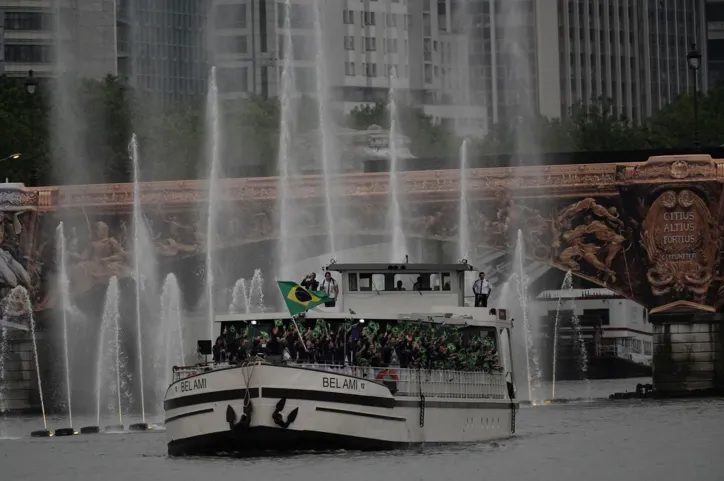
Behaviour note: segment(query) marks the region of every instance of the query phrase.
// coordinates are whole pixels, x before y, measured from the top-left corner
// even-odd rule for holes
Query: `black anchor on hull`
[[[291,411],[285,421],[281,412],[285,408],[286,398],[283,398],[278,401],[275,411],[272,415],[272,417],[275,423],[279,426],[284,429],[288,428],[295,420],[298,414],[299,409],[298,407]]]
[[[229,424],[230,429],[233,430],[245,428],[249,426],[251,421],[251,416],[253,411],[253,407],[251,402],[249,402],[244,405],[243,412],[238,422],[236,420],[237,416],[233,408],[229,405],[227,406],[226,415],[226,420]]]

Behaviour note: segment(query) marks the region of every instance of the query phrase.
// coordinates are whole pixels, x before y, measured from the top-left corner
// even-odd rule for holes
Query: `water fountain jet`
[[[82,434],[94,432],[99,432],[101,414],[102,376],[105,358],[104,354],[108,353],[110,358],[111,372],[114,376],[119,424],[110,426],[114,429],[123,428],[121,392],[122,394],[121,375],[121,337],[119,303],[120,292],[118,280],[115,276],[110,279],[106,293],[102,318],[99,348],[100,350],[97,361],[96,374],[96,389],[97,425],[81,429]],[[106,339],[107,333],[114,333],[113,337]],[[107,340],[110,348],[106,353]],[[109,425],[104,430],[109,431]]]
[[[211,160],[208,184],[209,188],[208,199],[205,272],[208,332],[208,339],[213,341],[214,337],[215,283],[215,273],[216,265],[214,257],[214,251],[217,247],[218,225],[220,207],[221,149],[221,130],[217,80],[216,75],[216,67],[214,66],[210,69],[208,91],[206,101],[206,117],[207,155]]]
[[[393,68],[390,75],[389,104],[389,119],[390,123],[389,136],[389,149],[390,157],[387,229],[392,231],[392,243],[390,251],[390,260],[393,262],[402,262],[407,252],[407,241],[402,229],[402,217],[400,205],[399,185],[398,176],[398,161],[397,130],[399,121],[397,108],[396,89],[397,77],[395,68]]]
[[[142,239],[141,238],[144,227],[141,209],[141,199],[138,144],[136,134],[133,133],[129,149],[133,167],[133,264],[133,275],[135,283],[135,309],[137,336],[137,348],[139,381],[140,385],[140,397],[142,420],[141,424],[146,425],[145,414],[145,401],[144,394],[145,386],[144,381],[143,346],[141,304],[141,298],[143,290],[143,277],[141,271]]]
[[[535,405],[540,403],[535,397],[540,391],[540,380],[541,376],[539,367],[538,356],[534,344],[534,333],[531,327],[528,314],[528,296],[527,289],[528,279],[524,269],[524,241],[522,231],[518,229],[514,258],[514,269],[516,269],[515,276],[519,300],[522,311],[525,340],[525,349],[527,374],[530,402]]]
[[[39,397],[41,408],[41,412],[43,423],[43,429],[30,432],[32,437],[50,437],[54,435],[47,427],[47,422],[42,385],[41,373],[40,369],[37,345],[36,328],[35,321],[29,296],[27,290],[21,286],[17,286],[11,291],[10,295],[21,300],[29,315],[29,321],[35,364]]]
[[[583,337],[579,320],[575,312],[575,303],[573,300],[573,274],[571,270],[567,270],[561,288],[561,292],[557,304],[556,314],[554,324],[554,336],[552,366],[552,377],[551,400],[555,400],[555,394],[557,367],[558,345],[559,338],[560,316],[563,296],[568,292],[568,297],[571,301],[573,313],[571,319],[571,324],[574,331],[575,338],[574,345],[578,347],[579,352],[578,357],[578,365],[581,378],[587,381],[588,361],[588,354]]]
[[[56,230],[58,263],[60,267],[58,279],[61,302],[63,341],[64,365],[69,427],[60,433],[56,429],[56,435],[67,435],[69,429],[72,435],[72,421],[71,388],[70,369],[68,343],[68,332],[67,319],[68,313],[71,308],[70,285],[67,268],[67,257],[66,242],[63,222],[60,222]]]
[[[324,33],[322,18],[322,0],[316,0],[314,7],[315,11],[316,53],[315,63],[316,67],[317,102],[319,115],[319,138],[321,149],[322,170],[324,181],[325,208],[327,235],[330,253],[335,254],[338,247],[337,243],[333,209],[332,190],[332,181],[331,177],[335,170],[332,165],[332,161],[336,158],[332,144],[336,136],[330,134],[331,125],[329,112],[330,108],[328,78],[326,64]]]
[[[470,221],[469,216],[467,171],[468,165],[468,140],[464,139],[460,148],[460,188],[459,211],[458,250],[460,259],[464,259],[469,258],[472,243],[469,225]]]
[[[183,326],[181,300],[181,291],[175,274],[169,273],[166,277],[163,285],[161,299],[161,321],[156,335],[157,343],[155,347],[156,357],[157,398],[155,403],[160,409],[163,413],[163,397],[166,390],[173,380],[173,367],[184,364],[185,356],[183,338]]]
[[[292,5],[291,0],[285,0],[283,67],[281,79],[280,105],[281,111],[278,161],[279,179],[278,211],[280,215],[279,224],[280,233],[278,262],[280,262],[279,277],[285,281],[293,277],[292,266],[298,259],[294,251],[299,245],[298,234],[295,230],[294,206],[291,197],[291,178],[296,174],[292,169],[293,163],[293,137],[295,130],[296,107],[295,106],[296,90],[293,60],[293,44],[291,30],[291,15]]]

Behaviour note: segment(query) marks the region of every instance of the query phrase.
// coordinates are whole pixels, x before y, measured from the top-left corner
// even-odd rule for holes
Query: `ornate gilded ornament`
[[[623,235],[624,223],[619,217],[617,209],[613,207],[607,208],[598,204],[596,199],[589,197],[568,206],[561,211],[556,220],[558,236],[554,245],[559,251],[557,262],[566,268],[579,273],[584,269],[579,262],[584,261],[595,271],[594,277],[602,277],[604,283],[615,283],[617,279],[613,264],[616,259],[623,249],[627,238]]]
[[[670,173],[671,177],[675,179],[682,179],[687,177],[689,170],[688,163],[683,160],[678,160],[671,163]]]
[[[690,294],[695,302],[703,302],[713,278],[719,259],[718,229],[704,200],[691,190],[684,189],[679,191],[669,190],[662,193],[653,203],[644,221],[641,233],[642,244],[648,256],[650,264],[647,274],[652,293],[656,296],[672,294],[679,298],[687,298]]]

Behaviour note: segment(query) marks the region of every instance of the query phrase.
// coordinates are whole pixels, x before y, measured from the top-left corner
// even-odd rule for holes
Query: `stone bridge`
[[[721,387],[724,376],[719,312],[724,302],[724,266],[721,259],[724,206],[724,162],[705,155],[654,157],[639,163],[611,163],[511,168],[472,169],[466,172],[470,230],[477,246],[509,251],[514,250],[517,231],[521,230],[527,256],[611,289],[648,307],[655,330],[655,381],[659,389],[669,391]],[[7,287],[17,283],[28,285],[38,310],[48,306],[52,297],[47,275],[52,269],[54,231],[60,219],[65,222],[72,286],[79,292],[86,291],[114,276],[129,276],[130,217],[133,203],[133,185],[119,184],[29,188],[7,183],[1,194],[3,262],[0,281]],[[207,200],[208,184],[204,181],[152,182],[141,186],[141,199],[159,257],[168,260],[196,257],[206,249],[206,228],[199,213]],[[408,236],[456,242],[461,181],[458,170],[404,172],[399,175],[404,198],[403,229]],[[264,243],[278,238],[277,178],[244,178],[223,181],[220,195],[224,205],[224,220],[218,248]],[[387,174],[347,174],[334,179],[335,205],[344,206],[345,215],[335,227],[339,236],[384,236],[388,182]],[[324,233],[323,179],[304,175],[291,181],[290,196],[298,213],[296,238]]]

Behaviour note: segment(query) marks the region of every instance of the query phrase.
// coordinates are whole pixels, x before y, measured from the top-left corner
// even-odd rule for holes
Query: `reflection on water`
[[[463,480],[540,481],[549,479],[559,481],[612,481],[641,479],[663,481],[714,481],[720,479],[724,464],[720,446],[724,435],[724,399],[668,401],[641,400],[611,401],[600,399],[615,391],[634,390],[638,380],[631,380],[591,382],[591,397],[599,400],[520,409],[516,437],[492,443],[423,448],[408,451],[367,454],[346,452],[249,459],[212,458],[167,458],[164,432],[81,436],[53,439],[31,439],[24,436],[41,424],[37,418],[7,418],[1,431],[8,437],[23,435],[22,439],[0,439],[0,467],[3,479],[35,481],[50,474],[57,481],[75,481],[80,479],[177,481],[207,479],[236,479],[314,481],[325,479],[342,479],[346,481],[371,481],[390,478],[397,481],[458,479]],[[561,382],[556,391],[569,398],[582,399],[586,393],[585,382]],[[49,427],[61,426],[62,419],[49,419]]]

